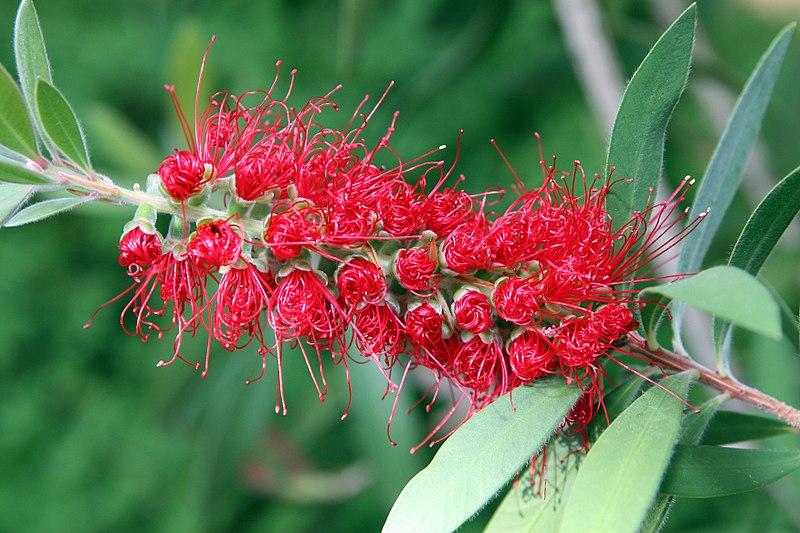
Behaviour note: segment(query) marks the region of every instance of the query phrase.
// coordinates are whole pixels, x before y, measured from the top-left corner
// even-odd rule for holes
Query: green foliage
[[[695,199],[695,213],[710,209],[701,224],[684,239],[678,265],[678,272],[695,272],[699,270],[713,237],[721,224],[724,216],[742,179],[742,170],[756,139],[794,29],[793,24],[786,27],[774,40],[762,57],[749,79],[742,92],[705,172]],[[673,327],[675,342],[679,345],[683,313],[682,305],[673,306]],[[719,367],[728,371],[727,357],[721,357]]]
[[[44,219],[70,210],[78,205],[94,200],[91,196],[79,196],[77,197],[56,198],[35,203],[17,212],[6,221],[3,225],[7,227],[19,226],[40,221]]]
[[[800,467],[800,451],[754,450],[709,446],[678,445],[668,471],[661,486],[661,492],[675,496],[691,498],[714,498],[759,489],[785,476]]]
[[[448,438],[429,465],[414,477],[403,490],[389,514],[383,530],[388,532],[413,531],[447,532],[456,528],[481,509],[546,442],[580,395],[578,387],[568,385],[561,379],[536,380],[531,386],[519,388],[509,395],[502,396],[473,416]]]
[[[674,300],[679,301],[753,331],[780,340],[782,333],[779,308],[770,291],[754,277],[740,269],[728,266],[718,266],[671,284],[648,287],[645,292],[667,296]]]
[[[657,189],[661,171],[667,125],[686,85],[689,73],[696,20],[696,8],[693,4],[675,21],[654,46],[632,77],[625,91],[613,128],[606,161],[606,175],[610,172],[612,166],[616,168],[614,177],[630,180],[616,184],[609,193],[606,205],[616,230],[629,219],[634,212],[643,210],[653,191]]]
[[[42,177],[42,175],[27,168],[20,163],[0,159],[0,182],[8,183],[27,184],[45,184],[49,182],[46,178]]]
[[[717,445],[730,444],[745,441],[764,439],[781,435],[798,433],[797,431],[782,421],[761,415],[732,411],[723,410],[712,420],[702,438],[702,444]]]
[[[36,85],[36,107],[44,136],[63,154],[71,161],[77,164],[83,169],[88,171],[90,167],[88,150],[85,141],[83,132],[73,110],[62,94],[55,87],[40,78]]]
[[[14,213],[29,197],[34,191],[34,187],[29,185],[12,183],[0,183],[0,225],[4,224]]]
[[[4,66],[0,65],[0,145],[4,146],[30,158],[34,158],[37,154],[35,137],[26,106],[18,87]]]
[[[686,396],[691,375],[684,372],[662,381],[660,387],[653,387],[632,403],[600,436],[591,448],[579,470],[565,506],[559,532],[585,531],[587,518],[591,520],[593,532],[637,532],[659,488],[660,480],[667,466],[680,429],[683,405],[670,391],[681,398]]]

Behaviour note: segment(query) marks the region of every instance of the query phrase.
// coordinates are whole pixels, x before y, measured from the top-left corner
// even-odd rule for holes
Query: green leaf
[[[753,275],[757,275],[784,232],[800,211],[800,168],[797,168],[777,184],[760,203],[749,219],[742,231],[735,245],[728,264],[740,268]],[[732,325],[724,321],[714,321],[714,336],[721,365],[726,369],[728,365],[730,335],[732,331]]]
[[[679,497],[694,498],[711,498],[725,496],[754,490],[765,486],[790,473],[800,467],[800,451],[757,450],[711,446],[694,446],[678,445],[676,449],[672,462],[661,486],[661,492]]]
[[[19,7],[15,23],[15,37],[14,44],[17,68],[21,83],[22,91],[29,105],[35,101],[34,95],[37,79],[42,79],[48,82],[52,83],[51,71],[40,23],[32,0],[22,0]]]
[[[84,196],[80,197],[73,197],[52,199],[36,203],[25,208],[19,211],[5,222],[4,226],[9,227],[15,227],[39,221],[44,219],[67,211],[78,205],[95,200],[90,196]]]
[[[55,87],[43,80],[39,80],[36,86],[36,99],[39,116],[45,134],[59,150],[69,159],[85,170],[90,170],[89,156],[83,132],[73,110],[62,94]]]
[[[512,392],[513,408],[507,394],[499,398],[472,417],[444,443],[429,465],[415,476],[404,488],[391,510],[383,529],[387,532],[423,532],[452,531],[482,508],[498,491],[545,443],[580,395],[580,389],[557,378],[536,381],[533,385],[516,389]]]
[[[52,183],[46,177],[29,169],[22,165],[9,161],[0,159],[0,182],[27,184],[41,184]]]
[[[16,62],[22,93],[31,115],[40,132],[42,128],[36,106],[36,100],[35,96],[37,80],[41,79],[52,84],[51,69],[39,20],[32,0],[22,0],[16,15],[14,43]],[[44,143],[51,153],[54,149],[45,138]]]
[[[696,195],[693,212],[700,213],[713,206],[703,221],[683,241],[677,272],[697,272],[700,268],[709,246],[741,182],[743,169],[757,136],[794,28],[793,23],[781,31],[761,58],[742,91],[703,177]],[[676,345],[680,345],[680,335],[683,312],[681,304],[673,307],[673,329]]]
[[[728,266],[718,266],[671,284],[661,285],[646,288],[642,292],[661,294],[732,322],[737,325],[775,339],[780,339],[782,335],[779,308],[769,290],[755,278],[743,270]]]
[[[557,531],[563,515],[564,503],[570,491],[584,454],[578,450],[582,444],[580,437],[566,437],[562,435],[547,444],[546,455],[545,480],[541,479],[538,474],[534,477],[529,470],[511,487],[484,530],[484,533],[513,533],[526,532],[531,533]]]
[[[35,186],[13,183],[0,183],[0,226],[11,216],[16,212],[19,207],[25,203],[25,202],[35,190]]]
[[[8,148],[33,159],[38,155],[35,135],[26,106],[19,89],[13,79],[4,67],[0,64],[0,143]]]
[[[712,445],[728,444],[752,440],[758,440],[785,434],[798,433],[795,429],[779,419],[760,415],[731,411],[721,411],[709,426],[702,440],[703,444]]]
[[[698,444],[709,423],[715,416],[721,404],[729,399],[728,394],[721,394],[705,402],[700,408],[699,413],[691,412],[684,414],[681,432],[679,438],[679,444],[692,445]],[[667,519],[670,510],[676,499],[671,495],[659,494],[656,501],[649,511],[640,533],[657,533],[661,531]]]
[[[618,229],[629,220],[634,212],[643,210],[652,191],[656,189],[661,171],[666,130],[670,118],[686,85],[691,60],[696,14],[696,8],[693,4],[674,22],[653,47],[634,74],[625,91],[613,127],[606,162],[606,175],[613,165],[616,169],[614,175],[631,181],[617,183],[610,190],[605,207],[612,218],[614,229]]]
[[[654,386],[635,401],[600,436],[587,455],[580,469],[565,506],[560,533],[585,532],[589,522],[594,533],[614,533],[637,532],[658,490],[658,485],[666,468],[680,429],[683,404],[663,388]],[[688,388],[690,373],[681,373],[662,381],[660,385],[667,387],[680,397],[685,397]]]

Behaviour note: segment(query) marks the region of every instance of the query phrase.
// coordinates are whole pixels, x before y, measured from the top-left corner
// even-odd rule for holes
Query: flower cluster
[[[362,137],[379,104],[364,113],[365,98],[341,130],[322,125],[322,114],[338,109],[330,92],[296,109],[287,103],[291,90],[277,97],[278,74],[270,89],[236,96],[217,92],[201,112],[198,93],[193,124],[185,116],[169,86],[189,148],[168,155],[150,181],[148,191],[180,206],[183,214],[173,216],[165,238],[157,229],[156,211],[144,204],[122,233],[119,261],[133,281],[120,322],[128,333],[144,339],[175,329],[173,360],[185,360],[181,347],[185,334],[208,333],[209,345],[204,364],[192,363],[206,375],[212,338],[229,352],[256,342],[262,361],[261,379],[274,359],[279,395],[275,410],[287,411],[283,397],[283,362],[287,346],[298,347],[321,400],[327,391],[324,360],[330,357],[335,366],[374,360],[394,390],[393,376],[401,374],[400,388],[410,369],[425,368],[435,380],[429,393],[435,401],[442,383],[460,392],[472,413],[500,395],[548,374],[560,374],[586,391],[581,411],[570,418],[580,429],[597,409],[604,357],[624,348],[626,335],[637,328],[634,283],[649,278],[654,262],[694,227],[699,218],[675,233],[675,209],[689,185],[684,185],[665,203],[653,204],[624,223],[613,224],[604,203],[614,182],[611,177],[587,179],[578,161],[566,174],[541,158],[542,185],[530,189],[514,174],[514,199],[504,211],[492,211],[506,191],[494,189],[472,195],[454,186],[453,168],[429,159],[436,150],[411,161],[402,161],[389,145],[397,114],[384,136],[372,147]],[[187,216],[187,205],[225,215],[198,219]],[[211,210],[212,202],[221,200],[227,211]],[[391,165],[378,164],[388,156]]]

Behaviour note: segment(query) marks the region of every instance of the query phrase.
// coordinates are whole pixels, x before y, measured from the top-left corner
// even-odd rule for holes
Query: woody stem
[[[630,346],[632,352],[644,356],[660,367],[679,371],[694,370],[698,372],[700,381],[720,391],[728,394],[731,398],[735,398],[751,404],[768,413],[775,415],[796,429],[800,432],[800,410],[784,403],[766,394],[759,390],[744,384],[729,376],[723,376],[688,357],[662,348],[648,349],[646,341],[635,335],[630,335],[633,341]]]

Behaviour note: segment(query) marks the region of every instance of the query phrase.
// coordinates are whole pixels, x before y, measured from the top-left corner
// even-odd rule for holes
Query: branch
[[[800,410],[786,404],[766,394],[759,390],[744,384],[731,377],[724,377],[686,356],[660,348],[653,350],[647,348],[646,341],[635,334],[631,334],[631,351],[636,354],[642,355],[661,367],[677,371],[694,370],[698,372],[700,381],[735,398],[751,404],[768,413],[775,415],[800,432]]]

